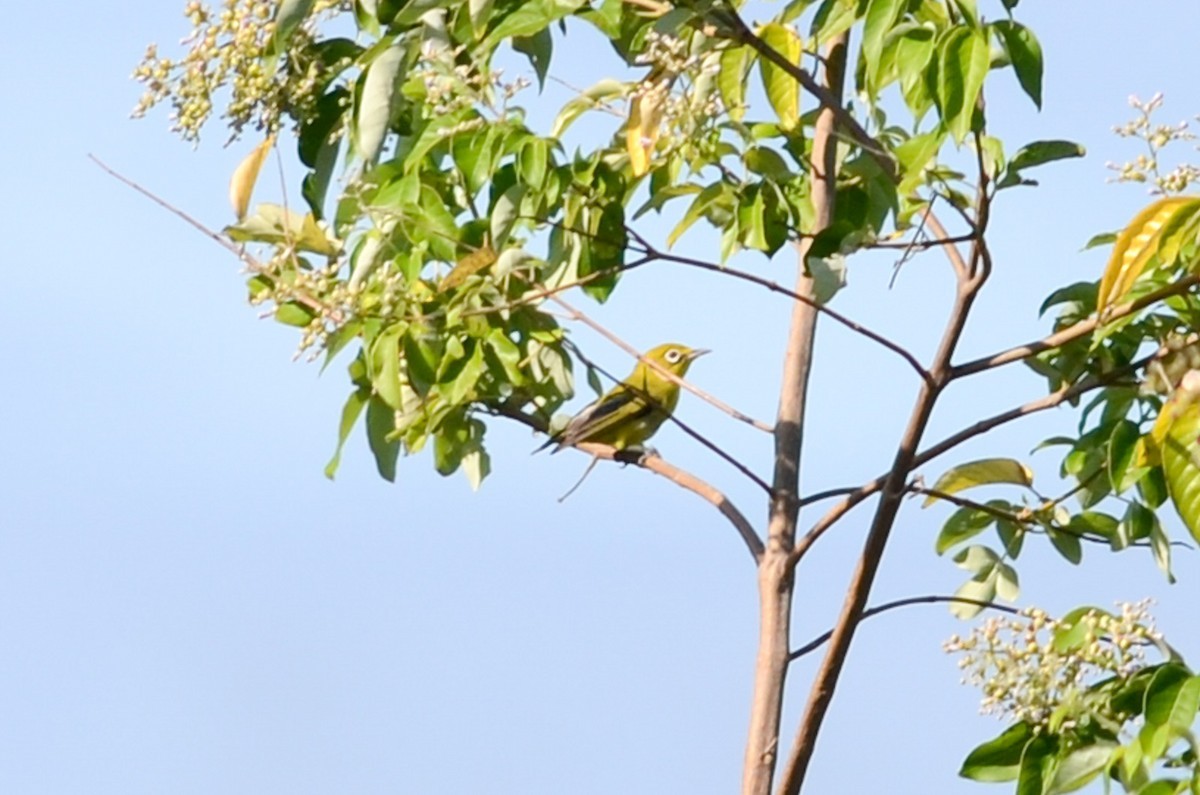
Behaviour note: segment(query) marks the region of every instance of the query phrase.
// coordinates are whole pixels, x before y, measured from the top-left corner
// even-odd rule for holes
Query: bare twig
[[[973,605],[1014,615],[1018,615],[1022,612],[1017,608],[988,601],[956,596],[930,595],[924,596],[903,598],[863,610],[860,621],[891,610],[913,605],[945,603]],[[790,654],[789,660],[796,660],[816,650],[829,641],[833,634],[833,630],[829,630],[800,647]]]
[[[927,209],[923,217],[925,222],[937,239],[943,245],[943,249],[957,276],[964,279],[967,275],[968,267],[956,244],[958,240],[949,236],[945,227],[931,209]],[[974,240],[976,232],[967,236],[967,240]]]
[[[190,215],[131,179],[117,172],[94,155],[88,153],[88,158],[106,173],[185,222],[204,235],[233,254],[253,273],[265,273],[267,269],[243,247],[224,235],[208,227]],[[338,310],[328,307],[319,300],[300,292],[292,292],[290,298],[338,323],[342,314]]]
[[[826,316],[850,330],[874,342],[901,357],[924,381],[928,381],[929,375],[916,356],[902,346],[883,335],[870,329],[808,296],[803,295],[794,290],[786,288],[773,281],[752,273],[710,262],[660,251],[648,244],[642,243],[647,255],[661,260],[728,276],[755,284],[808,305],[817,312]]]
[[[771,426],[739,411],[679,377],[657,363],[644,357],[637,349],[617,336],[612,332],[558,296],[552,296],[548,299],[562,308],[572,320],[583,323],[635,358],[654,368],[657,372],[711,405],[739,420],[768,433],[772,430]]]

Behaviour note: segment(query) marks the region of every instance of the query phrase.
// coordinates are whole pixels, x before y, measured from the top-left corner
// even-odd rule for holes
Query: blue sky
[[[357,433],[334,484],[322,477],[347,385],[339,372],[291,362],[294,334],[246,307],[243,280],[229,254],[93,167],[90,152],[215,227],[228,223],[227,178],[249,144],[223,149],[215,128],[197,153],[168,135],[164,114],[128,121],[139,88],[126,78],[149,41],[169,43],[185,33],[181,2],[135,0],[120,7],[86,3],[50,17],[38,4],[15,4],[3,54],[8,243],[0,423],[6,451],[0,477],[0,791],[8,793],[552,793],[730,793],[738,784],[756,630],[754,572],[734,533],[708,505],[644,472],[604,465],[563,505],[555,501],[587,463],[575,454],[528,456],[537,441],[513,426],[490,429],[494,474],[476,494],[461,476],[439,478],[425,455],[403,461],[397,485],[381,482]],[[1041,188],[1008,192],[994,212],[996,269],[963,344],[963,358],[1035,337],[1046,330],[1035,309],[1050,288],[1098,274],[1104,252],[1078,253],[1091,234],[1120,227],[1147,199],[1139,187],[1107,186],[1105,164],[1138,154],[1109,130],[1130,116],[1126,96],[1165,91],[1167,122],[1198,114],[1196,14],[1166,0],[1138,3],[1063,1],[1019,6],[1047,49],[1046,110],[1037,115],[1006,75],[988,97],[993,129],[1014,146],[1038,138],[1074,138],[1089,147],[1089,158],[1044,169]],[[977,787],[954,776],[964,753],[1001,727],[983,717],[939,643],[962,626],[936,606],[889,614],[863,625],[820,743],[811,792],[955,793]],[[671,338],[716,350],[691,371],[696,383],[756,417],[771,418],[789,303],[756,288],[666,267],[638,270],[595,316],[643,348]],[[917,385],[903,364],[828,324],[821,328],[803,490],[856,484],[876,474],[889,457]],[[1193,552],[1178,554],[1179,585],[1167,587],[1147,555],[1090,548],[1080,569],[1032,547],[1021,560],[1023,599],[1053,609],[1156,595],[1161,625],[1182,652],[1200,660],[1191,608],[1200,574]],[[889,258],[857,259],[835,307],[929,355],[953,284],[946,263],[932,256],[908,264],[891,291]],[[931,550],[942,512],[904,509],[872,600],[955,590],[961,573]],[[824,631],[836,611],[870,511],[860,510],[828,536],[800,568],[796,640]],[[928,438],[1040,394],[1040,381],[1018,366],[949,389]],[[670,426],[655,440],[661,452],[723,486],[756,523],[765,512],[755,488]],[[679,413],[757,468],[769,472],[770,440],[685,395]],[[971,444],[925,473],[975,455],[1023,455],[1041,438],[1073,427],[1065,409]],[[614,372],[629,369],[626,356],[581,328],[576,338]],[[785,723],[791,735],[814,659],[795,666]],[[736,264],[789,282],[792,262],[747,254]],[[1039,476],[1050,479],[1058,465],[1053,453],[1033,457]],[[563,48],[582,77],[590,54]],[[651,217],[641,229],[660,241],[668,229]],[[702,235],[686,249],[706,255],[712,243]]]

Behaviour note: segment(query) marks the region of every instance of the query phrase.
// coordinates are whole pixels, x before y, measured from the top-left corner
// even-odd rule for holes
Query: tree
[[[636,356],[636,352],[565,297],[574,290],[608,301],[628,270],[658,264],[705,270],[783,294],[793,301],[777,418],[758,421],[704,393],[697,396],[773,437],[773,475],[768,480],[691,428],[683,428],[761,488],[769,508],[766,525],[758,528],[718,488],[650,451],[633,462],[712,502],[737,532],[757,566],[761,628],[745,758],[744,793],[799,792],[858,624],[870,614],[866,602],[905,496],[955,506],[937,542],[971,576],[950,602],[963,618],[1018,597],[1017,559],[1027,538],[1043,537],[1066,559],[1078,562],[1087,541],[1124,549],[1148,545],[1169,576],[1171,545],[1158,514],[1169,498],[1193,534],[1200,522],[1194,447],[1200,420],[1193,364],[1198,200],[1173,194],[1156,200],[1120,233],[1095,239],[1114,248],[1099,281],[1068,285],[1042,304],[1059,312],[1051,335],[962,362],[958,344],[994,268],[987,230],[997,196],[1031,182],[1032,169],[1083,152],[1069,141],[1033,141],[1013,149],[989,133],[985,85],[1012,77],[1040,107],[1043,54],[1034,34],[1013,17],[1016,1],[997,3],[993,22],[968,0],[796,0],[759,25],[734,4],[656,2],[425,3],[230,0],[219,14],[191,2],[192,46],[178,64],[150,52],[137,73],[149,90],[141,108],[169,99],[182,137],[196,140],[222,86],[231,89],[226,115],[235,136],[252,126],[267,137],[231,180],[238,221],[222,239],[251,270],[251,299],[302,331],[301,351],[348,359],[352,387],[338,429],[342,443],[362,418],[380,474],[394,480],[400,456],[431,446],[438,472],[464,471],[477,487],[491,468],[484,441],[489,422],[514,421],[544,432],[559,427],[580,364],[597,390],[603,373],[569,338],[561,318],[588,325]],[[1106,773],[1128,791],[1176,792],[1197,785],[1190,733],[1200,682],[1150,625],[1143,607],[1114,614],[1085,606],[1056,620],[1033,608],[952,643],[1012,725],[969,756],[962,773],[980,780],[1017,781],[1018,792],[1066,792]],[[818,324],[838,323],[906,362],[920,388],[892,459],[867,483],[812,495],[799,492],[808,387]],[[926,359],[829,305],[855,252],[891,248],[902,260],[944,255],[957,286],[935,354]],[[796,567],[831,527],[872,499],[874,515],[837,624],[828,636],[796,649],[791,637],[791,607],[805,584]],[[1049,497],[1022,461],[1000,456],[956,463],[929,486],[918,475],[963,443],[1005,423],[1086,397],[1078,436],[1046,441],[1067,448],[1061,471],[1075,485]],[[539,130],[525,81],[504,82],[498,66],[520,53],[544,87],[557,43],[585,28],[612,45],[616,76],[579,91]],[[1049,394],[930,441],[927,424],[950,383],[1021,361],[1048,379]],[[306,212],[268,204],[246,213],[258,170],[288,123],[295,125]],[[780,723],[785,681],[792,660],[825,647],[794,741]],[[775,256],[787,249],[798,256],[793,287],[728,264],[743,250]],[[673,254],[670,247],[702,220],[720,232],[720,256],[712,261]],[[609,114],[608,137],[569,153],[562,140],[587,113]],[[1158,174],[1156,162],[1124,172],[1126,179],[1156,178],[1163,194],[1185,190],[1193,173]],[[1183,132],[1150,124],[1151,102],[1129,130],[1158,150]],[[641,217],[686,207],[661,245]],[[979,501],[963,494],[977,486],[1007,486],[1008,498]],[[800,511],[833,504],[801,530]],[[598,459],[619,457],[611,448],[584,445]],[[969,542],[988,529],[997,533],[992,546]],[[339,168],[345,188],[329,194]]]

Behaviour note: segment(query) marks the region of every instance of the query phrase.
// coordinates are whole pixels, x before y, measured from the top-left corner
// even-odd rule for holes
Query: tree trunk
[[[798,515],[798,490],[807,388],[811,370],[817,313],[810,304],[798,301],[794,304],[784,365],[775,433],[775,463],[766,550],[759,565],[760,634],[743,779],[742,795],[770,795],[779,749],[780,723],[790,646],[790,624],[794,585],[788,557],[794,545]],[[827,110],[819,115],[813,139],[811,182],[815,216],[810,233],[815,234],[828,227],[832,219],[836,189],[836,144],[833,114]],[[847,35],[843,33],[826,47],[825,87],[841,102]],[[798,245],[799,261],[795,292],[808,298],[813,296],[813,282],[806,272],[805,262],[812,237],[807,237]]]

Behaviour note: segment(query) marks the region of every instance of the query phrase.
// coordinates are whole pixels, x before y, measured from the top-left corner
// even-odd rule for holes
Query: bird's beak
[[[711,349],[693,349],[689,355],[689,361],[694,360],[702,356],[711,352]]]

